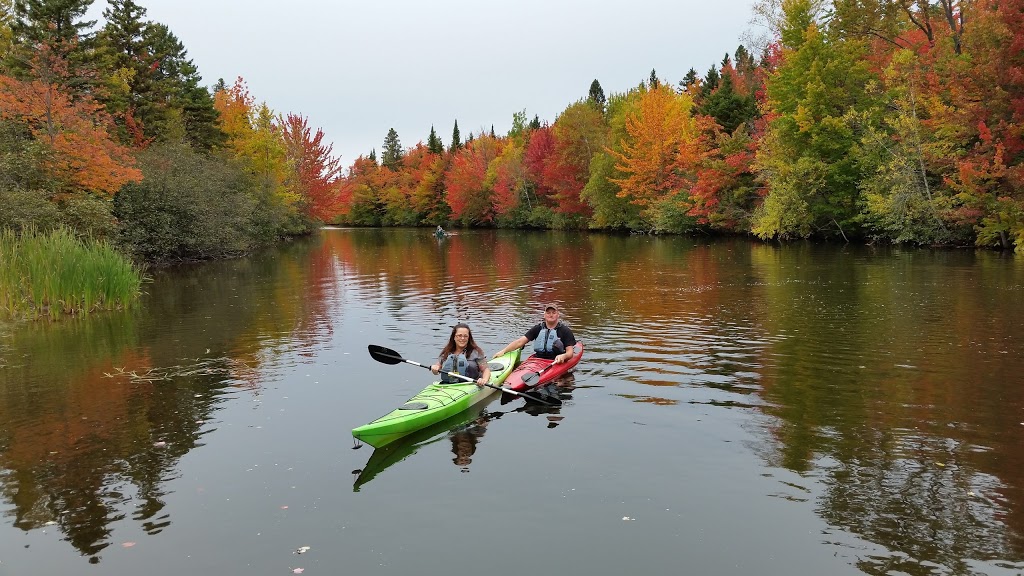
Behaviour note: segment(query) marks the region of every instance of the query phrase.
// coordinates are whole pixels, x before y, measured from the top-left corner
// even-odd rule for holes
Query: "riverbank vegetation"
[[[324,135],[299,114],[280,115],[251,95],[242,78],[205,87],[184,46],[166,25],[146,19],[146,10],[131,0],[110,0],[100,23],[83,20],[92,0],[0,1],[0,229],[48,231],[64,225],[82,237],[105,240],[138,261],[158,263],[234,256],[328,223],[373,226],[469,226],[611,230],[624,232],[745,234],[767,240],[805,238],[1024,249],[1024,0],[869,1],[763,0],[753,8],[770,33],[768,42],[739,47],[701,75],[693,68],[681,79],[661,79],[653,69],[636,87],[606,94],[598,79],[551,122],[518,110],[506,135],[483,129],[461,133],[456,120],[446,145],[434,129],[413,147],[403,147],[395,129],[387,131],[379,157],[375,148],[343,168]]]
[[[0,230],[0,308],[7,316],[32,318],[44,316],[55,318],[61,315],[87,314],[94,311],[130,308],[137,302],[144,276],[142,268],[114,249],[107,242],[84,240],[65,227],[59,227],[47,233],[26,230],[19,234],[10,229]]]

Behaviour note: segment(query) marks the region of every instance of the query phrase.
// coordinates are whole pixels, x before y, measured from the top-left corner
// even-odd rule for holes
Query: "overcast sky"
[[[166,24],[182,42],[209,87],[222,77],[230,85],[238,75],[245,79],[254,98],[280,113],[297,112],[307,117],[312,128],[321,127],[345,167],[375,147],[379,153],[388,128],[395,128],[405,149],[426,140],[432,124],[447,147],[455,119],[463,137],[493,126],[499,136],[509,130],[513,113],[525,109],[528,117],[551,123],[566,106],[587,95],[592,80],[598,79],[606,94],[626,91],[648,78],[652,67],[661,79],[676,84],[692,66],[702,75],[746,39],[751,26],[753,0],[680,1],[676,0],[514,0],[391,0],[387,2],[334,0],[134,0],[147,9],[146,19]],[[107,1],[96,0],[91,15],[99,19]]]

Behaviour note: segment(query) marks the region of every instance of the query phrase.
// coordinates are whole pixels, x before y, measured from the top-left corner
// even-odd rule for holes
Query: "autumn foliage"
[[[126,183],[141,180],[141,174],[135,167],[130,151],[113,140],[109,132],[114,127],[111,119],[96,102],[85,96],[74,100],[55,83],[42,80],[19,80],[9,76],[0,75],[0,119],[26,124],[37,142],[49,149],[47,167],[51,174],[64,181],[66,193],[78,191],[92,193],[109,198]]]
[[[626,230],[659,233],[716,232],[754,235],[762,239],[819,238],[939,245],[975,245],[1023,250],[1024,241],[1024,0],[939,0],[935,3],[785,0],[768,19],[773,38],[757,56],[741,45],[701,75],[692,68],[682,79],[664,80],[652,70],[639,85],[607,96],[597,80],[550,123],[513,111],[511,129],[503,135],[490,130],[461,131],[456,120],[446,147],[432,125],[426,140],[403,149],[395,129],[388,129],[381,147],[342,166],[325,134],[301,114],[279,114],[252,95],[242,78],[209,90],[199,87],[197,70],[167,26],[140,20],[145,9],[118,2],[95,39],[95,55],[77,44],[77,31],[39,22],[36,28],[10,25],[0,43],[14,56],[0,63],[0,117],[10,140],[27,131],[32,145],[17,142],[17,190],[45,172],[48,203],[70,198],[112,198],[142,177],[132,155],[154,146],[186,158],[174,145],[184,141],[229,169],[216,177],[245,189],[246,198],[232,226],[268,241],[310,231],[323,222],[381,226],[445,225]],[[149,154],[148,166],[160,168]]]

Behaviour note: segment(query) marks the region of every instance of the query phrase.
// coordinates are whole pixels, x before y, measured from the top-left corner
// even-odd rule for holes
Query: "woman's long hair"
[[[455,334],[459,328],[463,328],[467,329],[469,336],[466,346],[466,355],[469,356],[471,351],[476,350],[481,357],[485,356],[482,350],[476,343],[473,337],[472,332],[468,324],[462,323],[457,323],[452,329],[448,342],[440,354],[440,358],[446,358],[448,355],[453,354],[457,347],[455,340]]]

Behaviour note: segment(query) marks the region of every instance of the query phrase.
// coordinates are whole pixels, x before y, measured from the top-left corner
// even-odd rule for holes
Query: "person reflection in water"
[[[452,443],[453,463],[460,468],[463,473],[469,472],[469,466],[472,461],[472,457],[476,450],[477,445],[484,433],[490,418],[486,413],[480,416],[465,426],[453,432],[450,437]]]

